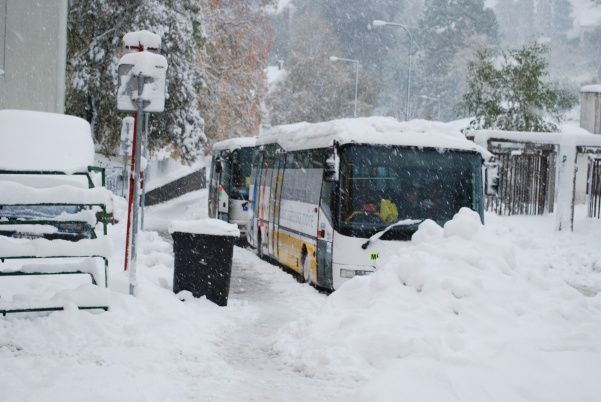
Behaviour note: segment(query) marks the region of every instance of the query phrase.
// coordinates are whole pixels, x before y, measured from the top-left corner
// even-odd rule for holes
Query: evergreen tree
[[[327,1],[317,0],[309,0],[306,7],[312,13],[320,14],[330,25],[344,57],[361,60],[366,69],[381,71],[381,65],[379,61],[384,59],[392,48],[396,47],[398,40],[397,31],[386,29],[368,30],[368,26],[375,19],[391,21],[399,20],[399,16],[403,16],[406,6],[406,0],[374,0],[366,2],[365,0],[331,0]]]
[[[290,54],[286,77],[268,97],[267,104],[272,125],[291,123],[302,121],[316,122],[352,116],[354,103],[354,70],[351,64],[330,61],[329,57],[333,55],[341,55],[334,33],[325,19],[315,14],[307,14],[295,19],[290,32]],[[359,113],[369,115],[377,92],[377,85],[364,74],[360,78],[359,96],[360,102]]]
[[[496,16],[492,10],[485,8],[484,0],[426,0],[424,15],[420,23],[417,37],[419,49],[416,66],[417,78],[414,95],[440,96],[442,104],[442,113],[444,118],[456,117],[452,105],[459,101],[461,90],[464,80],[466,64],[462,61],[477,48],[483,46],[494,46],[498,39]],[[421,115],[420,110],[413,114]]]
[[[497,67],[493,54],[487,51],[478,52],[474,61],[468,65],[468,90],[463,97],[462,107],[475,117],[470,124],[470,128],[545,132],[556,131],[565,111],[570,109],[578,101],[574,95],[547,82],[547,63],[544,57],[547,48],[535,42],[518,49],[502,52],[502,65]]]
[[[200,154],[200,142],[204,139],[203,121],[198,110],[198,95],[202,82],[196,63],[203,40],[200,27],[200,11],[196,0],[132,0],[125,2],[114,0],[89,0],[74,2],[69,11],[68,30],[69,47],[68,54],[66,112],[85,118],[91,123],[97,146],[106,154],[114,153],[119,138],[121,119],[124,115],[116,110],[117,63],[123,51],[122,36],[129,31],[145,29],[155,32],[162,37],[162,54],[166,56],[169,66],[167,71],[168,93],[164,112],[151,116],[150,142],[151,148],[170,147],[174,153],[184,161],[190,161]]]

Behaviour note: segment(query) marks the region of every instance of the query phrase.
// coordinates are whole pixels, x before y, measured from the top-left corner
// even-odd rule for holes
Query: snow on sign
[[[135,51],[146,50],[158,52],[161,47],[161,37],[156,34],[146,30],[141,31],[129,32],[124,35],[123,40],[124,46],[127,50],[131,51]]]
[[[138,107],[137,103],[140,98],[144,103],[143,112],[161,112],[164,110],[167,61],[164,56],[148,51],[140,51],[142,52],[128,53],[121,57],[118,66],[118,83],[117,106],[120,111],[138,111]],[[144,76],[144,84],[140,94],[138,78]]]

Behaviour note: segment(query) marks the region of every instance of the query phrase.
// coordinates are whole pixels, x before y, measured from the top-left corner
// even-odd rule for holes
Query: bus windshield
[[[444,151],[395,146],[351,145],[342,148],[341,153],[340,180],[340,191],[338,221],[339,231],[345,235],[359,237],[369,237],[396,222],[407,220],[408,222],[432,219],[441,225],[452,218],[461,207],[468,207],[482,214],[481,161],[480,155],[475,153],[448,150]],[[417,229],[417,223],[405,225],[399,225],[387,232],[383,239],[393,239],[408,240]]]
[[[248,200],[251,174],[251,166],[253,155],[253,148],[242,148],[233,152],[232,175],[232,183],[230,196],[234,199],[241,200]]]

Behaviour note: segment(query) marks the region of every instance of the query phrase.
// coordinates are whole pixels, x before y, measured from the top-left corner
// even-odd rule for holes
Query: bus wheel
[[[301,254],[301,262],[303,278],[305,283],[310,283],[310,261],[306,247],[303,244],[303,248]]]

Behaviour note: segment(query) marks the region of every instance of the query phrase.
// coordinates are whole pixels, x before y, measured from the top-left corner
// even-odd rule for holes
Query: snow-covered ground
[[[385,252],[391,262],[373,276],[356,278],[328,297],[258,258],[249,250],[235,248],[229,306],[222,309],[203,299],[181,302],[172,294],[173,258],[169,236],[164,233],[170,220],[201,218],[206,215],[206,192],[200,191],[147,210],[146,227],[150,230],[142,233],[139,260],[139,297],[127,297],[127,277],[121,272],[123,247],[123,222],[110,229],[115,251],[111,264],[111,311],[97,314],[73,310],[26,318],[12,316],[0,319],[0,401],[7,401],[337,401],[596,401],[601,399],[601,337],[601,221],[583,218],[583,209],[579,209],[574,233],[554,233],[554,216],[505,218],[489,215],[484,229],[467,210],[444,228],[425,223],[415,241]],[[122,216],[125,204],[115,203],[116,214]]]

